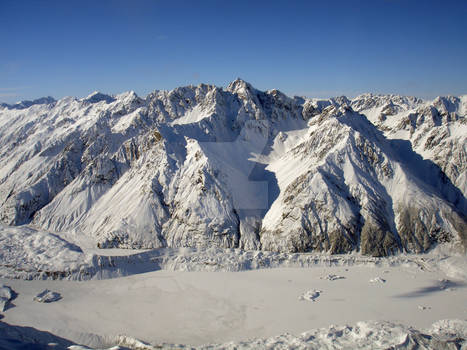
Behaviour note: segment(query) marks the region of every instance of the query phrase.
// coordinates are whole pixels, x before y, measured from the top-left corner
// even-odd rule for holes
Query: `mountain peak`
[[[250,91],[255,90],[252,86],[252,85],[240,78],[237,78],[237,79],[230,83],[227,88],[227,91],[229,91],[233,93],[237,93],[245,90]]]
[[[115,97],[114,99],[113,97],[102,93],[98,91],[94,91],[85,98],[84,97],[83,101],[91,103],[97,103],[103,101],[107,102],[105,103],[110,103],[115,101]]]
[[[9,105],[11,104],[2,103],[1,106],[6,108],[9,109],[23,109],[31,107],[32,105],[45,104],[50,104],[56,102],[56,101],[53,97],[49,96],[45,97],[43,97],[30,101],[32,100],[25,100]]]

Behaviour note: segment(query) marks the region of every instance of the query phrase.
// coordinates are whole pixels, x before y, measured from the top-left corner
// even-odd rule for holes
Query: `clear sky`
[[[303,95],[313,97],[326,97],[344,94],[350,96],[365,92],[406,94],[429,98],[439,95],[467,93],[467,1],[393,0],[264,1],[220,0],[216,1],[102,0],[84,1],[0,0],[0,101],[11,102],[50,95],[57,98],[69,95],[82,97],[95,90],[111,94],[132,90],[143,96],[154,89],[169,89],[184,85],[206,83],[224,86],[239,76],[261,90],[276,88],[290,95]]]

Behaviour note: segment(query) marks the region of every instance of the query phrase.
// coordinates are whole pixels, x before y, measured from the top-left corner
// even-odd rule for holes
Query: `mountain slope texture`
[[[225,89],[209,85],[183,87],[168,91],[155,91],[143,99],[132,92],[111,96],[96,92],[83,99],[66,98],[56,101],[50,97],[12,105],[0,104],[0,221],[8,225],[28,225],[55,233],[66,232],[92,240],[101,248],[217,247],[267,250],[285,252],[323,251],[334,253],[357,251],[367,255],[383,256],[399,252],[425,252],[438,243],[451,242],[461,249],[467,247],[467,97],[439,97],[432,101],[392,95],[362,95],[350,100],[344,97],[323,100],[288,97],[277,90],[259,91],[238,78]]]

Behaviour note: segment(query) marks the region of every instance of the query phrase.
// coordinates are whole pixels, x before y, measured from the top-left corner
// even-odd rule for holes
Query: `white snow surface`
[[[173,349],[223,350],[228,349],[234,350],[241,349],[308,349],[312,350],[325,349],[396,349],[465,349],[466,345],[466,322],[459,320],[440,320],[427,329],[419,330],[396,323],[386,322],[359,322],[351,326],[334,326],[311,330],[298,335],[287,333],[277,336],[240,342],[232,342],[200,346],[188,346],[180,344],[162,344],[152,345],[134,338],[126,336],[115,337],[113,342],[117,344],[106,349],[111,350],[131,349],[140,350]],[[49,335],[25,329],[8,327],[0,325],[0,333],[8,340],[16,341],[18,349],[24,348],[23,342],[29,345],[43,344],[52,339]],[[62,343],[63,349],[76,350],[90,350],[90,347],[81,345],[70,345]],[[56,349],[59,342],[50,342]],[[10,350],[17,349],[13,346],[9,346]]]
[[[5,312],[3,322],[11,325],[32,327],[89,347],[102,348],[118,345],[123,346],[131,339],[138,339],[144,343],[170,348],[170,344],[185,344],[199,348],[262,348],[269,344],[282,344],[285,349],[299,343],[302,348],[313,346],[318,348],[326,342],[328,349],[337,349],[345,345],[351,347],[355,344],[371,348],[378,341],[387,346],[402,344],[409,333],[419,330],[427,333],[432,324],[444,319],[459,320],[444,324],[446,334],[465,340],[465,328],[467,316],[466,280],[449,279],[440,271],[423,269],[410,264],[377,267],[365,265],[335,266],[316,265],[310,268],[286,268],[264,269],[239,272],[209,272],[157,271],[118,278],[82,282],[61,280],[7,280],[18,294],[14,307]],[[45,305],[33,301],[33,296],[45,288],[59,292],[63,297],[59,302]],[[376,274],[384,274],[387,283],[369,286],[368,281]],[[328,274],[338,274],[347,278],[333,281],[324,280],[319,277]],[[307,289],[303,300],[297,298]],[[418,305],[423,305],[427,308],[421,311]],[[374,333],[376,338],[366,339]],[[449,328],[457,324],[457,329]]]
[[[81,267],[91,265],[92,255],[85,254],[80,247],[67,241],[60,237],[49,232],[37,230],[26,227],[15,227],[0,225],[0,273],[3,277],[20,278],[30,278],[31,275],[35,276],[41,275],[45,278],[57,278],[56,274],[69,275],[70,273],[79,271]]]
[[[197,123],[211,114],[209,111],[204,111],[201,106],[196,106],[192,109],[187,111],[182,117],[175,119],[172,123],[172,125],[181,125],[186,124]]]

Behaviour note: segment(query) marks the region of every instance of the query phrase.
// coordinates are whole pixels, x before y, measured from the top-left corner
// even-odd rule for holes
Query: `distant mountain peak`
[[[30,101],[32,100],[25,100],[18,102],[14,104],[10,104],[2,103],[1,106],[10,109],[23,109],[28,108],[34,105],[51,104],[56,102],[56,101],[53,97],[49,96],[45,97],[43,97]]]
[[[95,91],[93,92],[83,99],[83,101],[91,103],[97,103],[103,101],[107,102],[105,103],[110,103],[115,101],[115,98],[109,95],[105,94],[102,93],[98,91]]]

